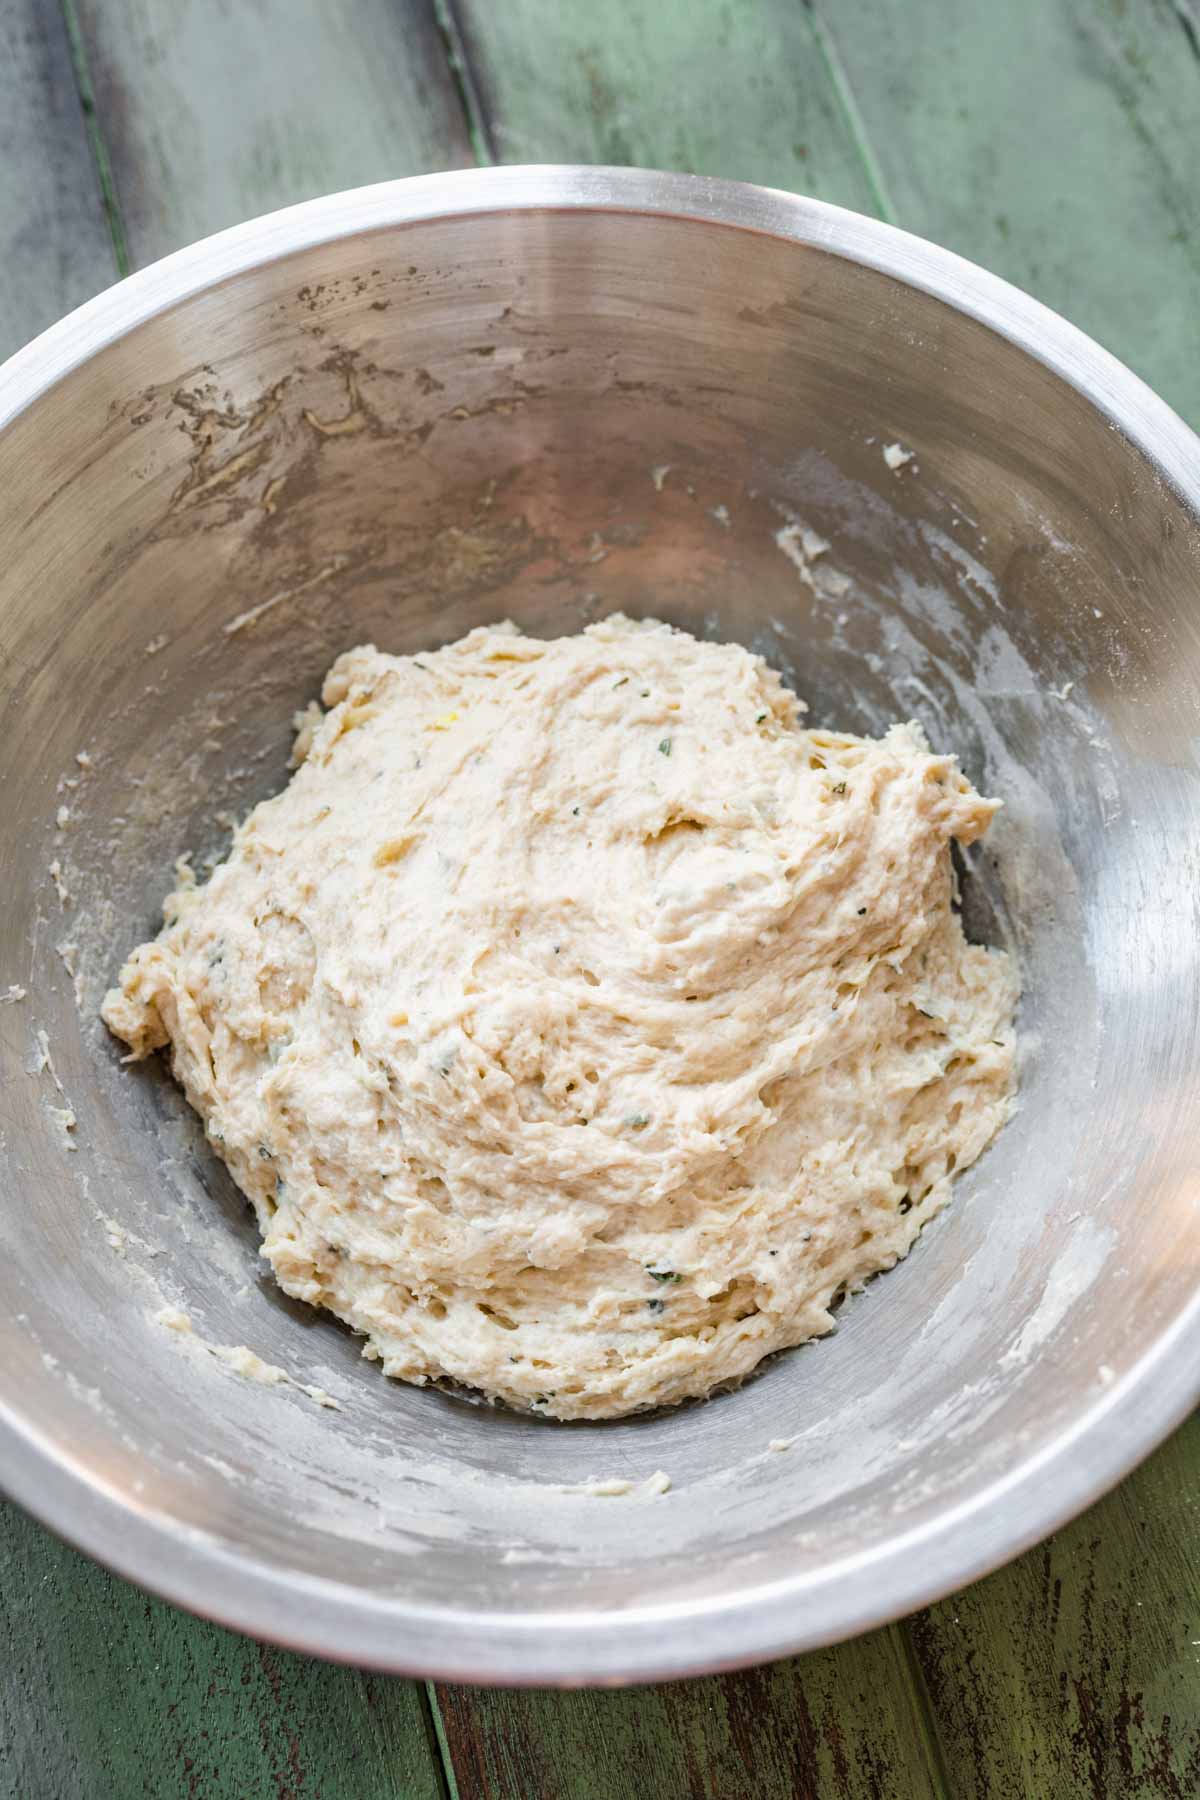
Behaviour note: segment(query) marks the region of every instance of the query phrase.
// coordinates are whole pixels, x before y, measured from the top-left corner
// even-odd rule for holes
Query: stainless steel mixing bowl
[[[1169,410],[1103,351],[1026,297],[944,252],[865,218],[765,190],[629,171],[530,168],[422,178],[316,201],[217,236],[124,282],[47,333],[0,370],[0,840],[4,861],[0,978],[3,1088],[0,1450],[6,1487],[51,1527],[149,1588],[244,1629],[322,1653],[392,1668],[493,1681],[598,1682],[712,1669],[817,1645],[903,1613],[1007,1559],[1101,1493],[1179,1421],[1198,1390],[1200,1216],[1199,875],[1200,446]],[[151,931],[177,855],[219,848],[229,818],[284,781],[291,720],[336,652],[361,639],[412,651],[508,613],[534,632],[563,632],[618,606],[753,644],[785,670],[822,720],[855,729],[916,715],[1006,810],[964,879],[968,920],[1018,949],[1025,985],[1022,1110],[903,1265],[843,1307],[836,1336],[779,1359],[737,1393],[642,1421],[561,1427],[385,1381],[342,1327],[284,1298],[258,1263],[250,1218],[161,1070],[122,1070],[95,1007],[127,948]],[[205,1347],[241,1345],[339,1402],[242,1379]],[[671,1492],[602,1499],[575,1490],[591,1476],[641,1478],[663,1469]],[[155,1321],[172,1304],[192,1317],[190,1339]]]

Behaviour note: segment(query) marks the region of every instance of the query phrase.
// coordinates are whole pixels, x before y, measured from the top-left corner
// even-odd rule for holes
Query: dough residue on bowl
[[[296,773],[283,793],[255,808],[206,884],[184,880],[166,902],[163,932],[134,952],[102,1008],[136,1058],[169,1045],[174,1072],[260,1220],[264,1253],[284,1290],[346,1319],[389,1374],[417,1382],[446,1377],[556,1418],[612,1416],[704,1394],[747,1375],[765,1355],[830,1330],[834,1302],[901,1257],[1013,1108],[1015,972],[1006,954],[964,941],[948,844],[978,839],[997,809],[910,723],[875,741],[801,726],[802,705],[759,656],[617,615],[577,635],[544,642],[496,625],[425,656],[389,656],[367,645],[339,657],[323,684],[324,716],[304,719]]]

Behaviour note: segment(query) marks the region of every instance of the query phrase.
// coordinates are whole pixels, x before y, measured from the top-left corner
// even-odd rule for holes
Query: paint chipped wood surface
[[[1191,1800],[1200,1794],[1200,1414],[1098,1506],[1006,1569],[915,1618],[908,1626],[945,1754],[950,1792],[967,1800],[1012,1800],[1031,1794],[1121,1800]]]
[[[1200,10],[1195,0],[939,0],[827,0],[828,35],[876,169],[887,216],[1011,279],[1088,331],[1158,388],[1193,425],[1200,426]]]
[[[5,1800],[233,1800],[333,1800],[440,1800],[444,1792],[426,1696],[421,1686],[304,1659],[192,1618],[146,1596],[60,1544],[12,1509],[6,1509],[0,1546],[0,1795]]]
[[[73,65],[67,29],[59,10],[36,0],[2,0],[0,14],[0,358],[6,357],[34,334],[116,278],[117,266]]]
[[[849,1800],[943,1800],[930,1722],[902,1630],[893,1627],[850,1644],[731,1676],[641,1689],[554,1694],[439,1687],[436,1692],[459,1792],[492,1800],[619,1800],[732,1800],[803,1796]]]
[[[225,0],[75,0],[81,58],[89,76],[129,263],[134,268],[225,226],[318,193],[470,162],[468,135],[431,0]]]
[[[479,159],[637,162],[768,182],[873,212],[972,255],[1068,314],[1140,371],[1195,425],[1200,418],[1200,7],[1188,0],[602,0],[63,0],[0,0],[0,350],[7,351],[113,277],[207,231],[319,191]],[[1107,1499],[1039,1549],[951,1600],[852,1644],[740,1675],[619,1693],[537,1694],[429,1686],[341,1670],[256,1645],[137,1594],[8,1509],[0,1536],[0,1800],[235,1800],[475,1800],[808,1800],[1189,1800],[1200,1792],[1200,1422],[1193,1421]]]

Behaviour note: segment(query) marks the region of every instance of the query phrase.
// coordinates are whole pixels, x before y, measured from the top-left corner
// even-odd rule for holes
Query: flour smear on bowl
[[[613,1416],[702,1395],[745,1376],[768,1354],[828,1331],[837,1299],[900,1259],[1013,1109],[1015,969],[1005,952],[967,944],[955,908],[950,842],[979,839],[996,810],[914,724],[896,724],[878,741],[802,726],[803,706],[759,656],[620,615],[550,642],[495,625],[424,656],[389,656],[367,645],[339,657],[299,730],[291,784],[251,812],[206,884],[186,878],[166,902],[164,930],[130,957],[102,1011],[136,1058],[169,1046],[173,1070],[258,1217],[265,1255],[285,1291],[347,1320],[388,1374],[418,1382],[447,1378],[558,1419]]]

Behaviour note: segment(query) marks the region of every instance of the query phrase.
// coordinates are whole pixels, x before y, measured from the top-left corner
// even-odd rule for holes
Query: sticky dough
[[[767,1354],[829,1330],[835,1299],[896,1262],[1009,1115],[1013,1101],[1015,973],[1005,953],[966,944],[954,909],[949,839],[978,839],[996,809],[909,723],[875,741],[800,726],[801,705],[757,656],[620,616],[548,643],[497,625],[428,655],[398,658],[364,646],[337,659],[296,743],[301,763],[286,790],[254,809],[206,885],[184,881],[167,900],[162,934],[133,953],[102,1010],[137,1058],[169,1044],[175,1074],[260,1219],[264,1252],[284,1290],[347,1320],[388,1374],[419,1383],[442,1376],[559,1418],[608,1416],[685,1399],[746,1376]]]

